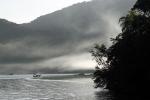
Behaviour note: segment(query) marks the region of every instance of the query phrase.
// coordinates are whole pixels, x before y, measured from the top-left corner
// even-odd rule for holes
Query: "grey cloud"
[[[70,55],[75,55],[79,54],[81,55],[88,51],[91,46],[95,43],[104,43],[110,46],[109,38],[117,35],[120,31],[120,27],[118,21],[121,16],[125,15],[135,2],[137,0],[92,0],[94,1],[76,4],[72,6],[55,12],[47,15],[42,16],[36,19],[30,23],[22,24],[21,25],[9,22],[5,20],[0,19],[0,63],[1,73],[5,72],[5,73],[13,71],[17,73],[24,73],[36,71],[47,72],[48,68],[49,70],[48,72],[57,71],[65,69],[69,69],[80,70],[78,69],[72,68],[76,66],[69,67],[72,65],[68,65],[64,64],[69,60],[63,57],[64,56],[68,57]],[[49,65],[45,66],[46,65],[37,64],[47,60],[50,61]],[[61,59],[64,62],[60,62],[60,57]],[[77,61],[73,60],[73,64]],[[55,60],[57,62],[51,62]]]

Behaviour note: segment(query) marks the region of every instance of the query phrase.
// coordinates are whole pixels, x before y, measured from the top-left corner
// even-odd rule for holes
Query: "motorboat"
[[[41,74],[35,73],[34,75],[33,73],[33,78],[40,78],[41,76]]]

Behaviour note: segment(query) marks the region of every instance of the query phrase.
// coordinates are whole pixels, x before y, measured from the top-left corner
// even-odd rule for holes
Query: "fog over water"
[[[121,32],[121,28],[119,22],[119,18],[127,14],[130,8],[132,7],[136,0],[80,0],[85,2],[79,2],[81,3],[72,2],[76,0],[67,0],[64,1],[71,1],[62,7],[62,0],[57,0],[53,6],[57,6],[57,10],[50,11],[46,7],[51,6],[47,2],[53,1],[51,0],[0,0],[0,13],[0,23],[0,100],[111,100],[112,96],[109,91],[105,90],[101,88],[97,89],[94,89],[94,85],[91,74],[86,76],[84,73],[93,73],[96,63],[92,58],[89,52],[95,43],[104,44],[108,47],[111,45],[110,38],[113,38]],[[42,76],[38,78],[33,78],[33,74],[35,74],[39,72]],[[71,74],[73,73],[79,73],[77,74]],[[39,12],[42,11],[43,13]],[[28,23],[21,23],[26,22]]]
[[[19,74],[28,73],[34,73],[38,72],[45,73],[61,73],[77,71],[88,72],[94,69],[96,65],[91,56],[88,52],[95,42],[96,43],[110,45],[110,38],[115,36],[122,31],[118,22],[119,18],[127,13],[128,11],[133,5],[136,0],[93,0],[89,2],[79,3],[52,13],[41,16],[34,20],[30,23],[22,24],[17,24],[7,21],[3,19],[0,19],[0,62],[0,74],[19,73]],[[0,9],[5,12],[6,9]],[[12,2],[8,2],[10,6]],[[7,4],[5,0],[6,6]],[[15,3],[13,3],[14,7]]]

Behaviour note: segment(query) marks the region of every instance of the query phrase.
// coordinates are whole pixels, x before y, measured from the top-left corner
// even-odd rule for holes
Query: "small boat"
[[[33,78],[40,78],[41,76],[41,74],[35,73],[34,75],[33,73]]]

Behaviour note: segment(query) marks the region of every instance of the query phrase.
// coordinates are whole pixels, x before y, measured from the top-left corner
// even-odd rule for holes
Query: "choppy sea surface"
[[[79,78],[81,77],[74,77],[68,78],[68,76],[69,75],[65,75],[64,76],[63,78],[64,79],[58,78],[58,75],[48,75],[54,79],[43,78],[45,79],[33,79],[32,75],[0,75],[0,100],[110,100],[109,94],[107,94],[107,91],[102,90],[104,89],[94,89],[93,86],[93,82],[91,78],[87,77],[83,78],[85,77]],[[57,80],[55,80],[55,76],[57,76]],[[66,80],[64,77],[65,77],[67,77]],[[59,76],[63,76],[63,75],[61,75]]]

